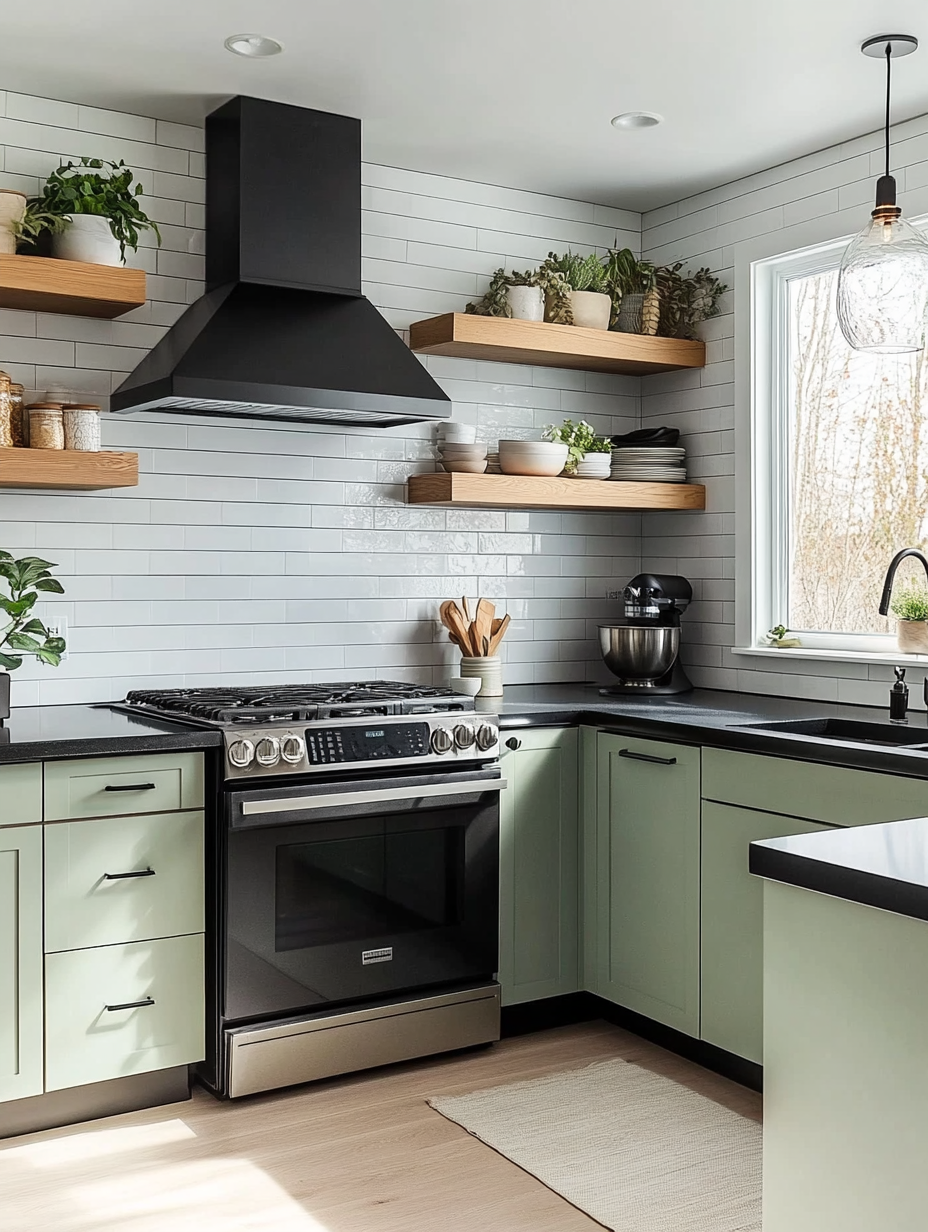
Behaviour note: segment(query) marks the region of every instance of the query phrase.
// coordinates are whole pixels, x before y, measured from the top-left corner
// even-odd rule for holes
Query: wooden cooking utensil
[[[446,610],[449,631],[454,633],[463,648],[470,645],[469,628],[457,606],[452,600]]]
[[[480,654],[483,653],[483,645],[484,639],[490,639],[493,620],[495,616],[495,606],[488,600],[481,598],[478,602],[474,624],[475,628],[477,643],[481,648]]]
[[[493,620],[493,633],[490,641],[489,654],[494,656],[510,623],[510,615],[507,613],[500,621]]]
[[[461,604],[463,613],[468,624],[472,623],[472,619],[469,607],[467,596],[462,596]]]
[[[448,629],[451,630],[450,617],[447,615],[449,610],[452,605],[452,601],[448,600],[441,603],[439,611],[441,623]]]

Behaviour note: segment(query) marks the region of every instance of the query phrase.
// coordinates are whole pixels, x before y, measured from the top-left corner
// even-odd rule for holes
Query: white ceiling
[[[193,123],[230,94],[245,93],[362,117],[367,160],[639,209],[652,207],[879,127],[883,92],[882,64],[859,55],[858,45],[866,36],[896,29],[925,39],[917,54],[895,63],[894,119],[928,112],[928,12],[924,0],[894,0],[880,7],[867,0],[647,0],[339,0],[156,0],[128,5],[125,0],[46,0],[39,6],[4,5],[0,84],[10,89]],[[285,44],[285,54],[265,61],[247,61],[223,50],[223,37],[240,32],[268,34]],[[653,129],[625,133],[609,126],[612,115],[635,108],[660,112],[666,123]]]

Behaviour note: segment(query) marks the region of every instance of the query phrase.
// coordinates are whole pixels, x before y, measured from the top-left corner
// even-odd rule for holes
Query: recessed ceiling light
[[[613,117],[611,123],[614,127],[622,129],[639,129],[653,127],[663,122],[663,117],[656,113],[645,111],[631,111]]]
[[[283,49],[281,44],[272,38],[257,34],[236,34],[225,39],[224,44],[225,48],[233,53],[244,57],[255,58],[269,57],[280,53]]]

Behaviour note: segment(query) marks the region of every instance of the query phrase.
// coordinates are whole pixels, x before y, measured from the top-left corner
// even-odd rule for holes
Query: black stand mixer
[[[618,679],[618,684],[600,689],[602,695],[633,695],[648,696],[678,694],[692,690],[693,686],[685,674],[679,658],[682,613],[692,600],[692,587],[684,577],[643,573],[633,577],[623,591],[625,622],[599,626],[600,646],[604,661]]]

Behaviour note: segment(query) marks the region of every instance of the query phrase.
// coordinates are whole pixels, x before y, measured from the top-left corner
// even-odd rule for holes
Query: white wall
[[[708,264],[732,289],[722,300],[722,315],[703,325],[709,361],[705,370],[659,375],[642,379],[642,421],[645,426],[676,425],[685,433],[691,477],[708,485],[708,514],[696,518],[683,514],[654,514],[643,518],[642,561],[646,568],[681,573],[693,579],[697,600],[684,619],[685,656],[697,685],[884,706],[891,670],[886,666],[739,656],[730,652],[738,643],[735,627],[735,535],[745,535],[751,517],[743,471],[748,461],[750,329],[748,298],[751,260],[851,234],[862,228],[872,206],[875,179],[882,171],[881,134],[871,134],[644,214],[642,221],[642,255],[661,263],[684,260],[693,268]],[[928,211],[928,116],[897,125],[893,132],[893,165],[904,210],[910,216]],[[738,440],[739,500],[736,507],[736,435]]]
[[[639,517],[406,508],[403,483],[410,472],[433,469],[432,428],[366,431],[146,417],[104,419],[104,447],[139,450],[140,487],[112,493],[0,492],[0,547],[53,560],[67,592],[58,609],[70,623],[70,658],[56,671],[27,664],[13,676],[16,705],[111,699],[136,686],[392,676],[426,681],[446,679],[453,656],[435,621],[439,598],[486,593],[514,617],[505,648],[507,682],[577,680],[602,676],[594,625],[613,608],[602,597],[638,568]],[[165,235],[160,252],[146,237],[135,262],[147,271],[150,303],[116,322],[0,310],[0,367],[35,392],[55,381],[104,399],[202,289],[204,155],[200,129],[0,91],[0,185],[33,192],[61,158],[84,154],[127,160],[145,186],[144,204]],[[397,329],[438,312],[461,309],[497,265],[527,267],[553,250],[640,246],[638,214],[502,188],[364,165],[364,290]],[[627,430],[639,420],[639,381],[631,378],[436,358],[427,365],[454,401],[454,417],[478,423],[481,439],[528,435],[561,416],[585,417],[603,431]]]

